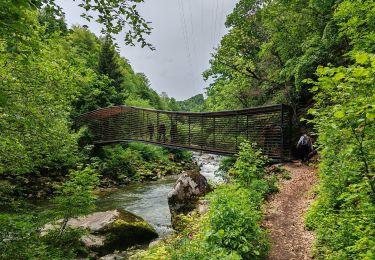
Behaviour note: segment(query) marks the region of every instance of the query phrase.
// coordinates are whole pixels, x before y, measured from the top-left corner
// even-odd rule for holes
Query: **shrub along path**
[[[313,233],[306,230],[305,228],[303,215],[307,210],[313,198],[309,192],[317,181],[316,169],[299,163],[288,163],[283,166],[290,174],[290,180],[281,180],[279,184],[279,192],[274,194],[270,197],[266,206],[266,216],[263,225],[270,231],[271,249],[268,259],[286,260],[295,259],[311,259],[310,255],[310,251],[314,238]]]

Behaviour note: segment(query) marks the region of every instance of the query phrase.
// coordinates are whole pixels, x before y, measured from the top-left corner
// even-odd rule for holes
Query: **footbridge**
[[[264,154],[275,160],[284,160],[290,158],[291,142],[291,109],[285,105],[274,105],[238,110],[211,112],[181,112],[157,110],[128,106],[117,106],[99,109],[82,115],[78,118],[79,125],[86,125],[91,132],[94,144],[106,144],[128,142],[140,142],[154,144],[172,148],[193,150],[219,154],[232,155],[238,152],[239,146],[245,140],[256,143],[262,150]]]

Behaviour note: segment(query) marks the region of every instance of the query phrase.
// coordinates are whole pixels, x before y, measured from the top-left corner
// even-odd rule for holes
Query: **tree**
[[[89,21],[93,19],[92,12],[97,14],[96,22],[104,25],[103,34],[117,34],[125,30],[125,43],[129,45],[135,45],[135,42],[139,42],[142,47],[147,47],[154,49],[152,45],[146,41],[145,36],[151,34],[151,26],[140,15],[137,10],[137,4],[144,1],[142,0],[75,0],[84,11],[81,16]],[[55,0],[41,0],[19,1],[5,0],[0,2],[0,34],[5,41],[8,48],[13,49],[17,47],[20,42],[27,41],[31,36],[37,22],[35,14],[37,11],[43,8],[63,17],[63,10],[56,4]]]
[[[118,58],[118,54],[113,43],[111,38],[107,35],[104,40],[102,44],[100,53],[99,58],[98,72],[109,77],[112,81],[112,85],[118,94],[123,91],[122,86],[123,80],[124,82],[124,77],[121,71],[119,64],[117,60]],[[123,104],[123,100],[114,97],[113,103],[117,105]]]
[[[29,53],[27,57],[22,54],[9,53],[0,55],[0,90],[3,100],[0,105],[0,173],[15,173],[22,174],[31,173],[36,171],[67,167],[75,163],[79,157],[77,141],[80,134],[71,130],[71,122],[69,116],[71,105],[78,95],[80,84],[86,84],[92,80],[85,68],[72,67],[64,57],[62,46],[56,41],[52,40],[46,44],[40,45],[41,49],[36,53]]]
[[[328,63],[340,65],[349,63],[348,59],[344,54],[350,50],[346,39],[339,33],[337,21],[334,17],[335,8],[338,4],[336,0],[322,1],[287,0],[268,1],[262,0],[241,0],[227,18],[226,25],[229,29],[229,33],[223,37],[219,47],[214,54],[210,62],[211,68],[204,73],[206,79],[210,78],[214,81],[207,90],[207,107],[214,110],[277,103],[286,103],[291,105],[297,110],[310,105],[313,97],[309,91],[311,85],[304,82],[306,78],[315,77],[314,73],[318,65],[327,65]]]
[[[63,220],[61,224],[59,235],[63,233],[69,220],[69,219],[90,213],[95,207],[95,197],[93,194],[93,190],[99,183],[98,174],[92,169],[88,167],[84,168],[80,165],[77,170],[71,170],[69,175],[69,179],[61,185],[57,191],[57,195],[54,199],[55,207],[56,207],[55,212],[57,218],[62,218]]]
[[[65,21],[65,17],[63,13],[53,8],[49,8],[47,7],[39,10],[38,20],[39,24],[46,28],[44,32],[46,35],[50,35],[54,33],[60,34],[61,35],[66,35],[68,31],[67,25]]]
[[[190,111],[199,112],[203,110],[204,100],[205,102],[203,94],[198,94],[186,100],[182,101],[174,101],[180,108],[180,110],[185,111]]]

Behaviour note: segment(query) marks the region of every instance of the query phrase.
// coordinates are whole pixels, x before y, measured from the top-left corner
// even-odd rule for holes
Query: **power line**
[[[192,12],[190,0],[186,2],[188,3],[188,8],[190,19],[191,32],[192,46],[194,54],[196,54],[195,36],[193,21],[193,17]]]
[[[197,52],[197,48],[195,42],[195,33],[193,21],[193,15],[190,0],[188,2],[187,0],[188,6],[188,8],[190,20],[191,32],[191,37],[188,39],[191,39],[192,51],[193,56],[194,58],[198,57]],[[192,75],[193,84],[197,86],[198,84],[196,77],[195,78],[193,74]],[[192,70],[194,68],[193,66]]]
[[[189,39],[188,34],[187,26],[184,8],[182,0],[178,0],[178,4],[180,13],[182,29],[185,45],[185,46],[190,73],[191,78],[193,79],[193,69],[191,52]]]
[[[220,17],[219,24],[219,29],[217,37],[219,42],[218,44],[220,44],[220,32],[221,32],[220,30],[221,26],[224,26],[226,18],[225,20],[224,7],[224,6],[223,2],[219,2],[221,3],[220,7],[221,7]]]
[[[214,9],[213,16],[213,24],[212,28],[213,26],[212,37],[212,46],[215,46],[216,36],[217,25],[218,11],[218,1],[220,0],[214,0],[213,5],[213,11]]]

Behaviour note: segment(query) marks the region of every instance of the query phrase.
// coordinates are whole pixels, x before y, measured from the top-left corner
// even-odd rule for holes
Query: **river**
[[[117,208],[123,208],[143,218],[151,224],[157,231],[160,237],[164,237],[172,232],[171,225],[170,214],[167,199],[167,195],[172,189],[179,176],[175,175],[176,176],[168,176],[156,181],[151,182],[131,184],[99,197],[97,201],[97,211],[111,210]],[[193,160],[197,162],[201,169],[201,174],[205,176],[210,181],[217,182],[221,181],[214,174],[218,168],[221,157],[216,155],[193,153]]]

